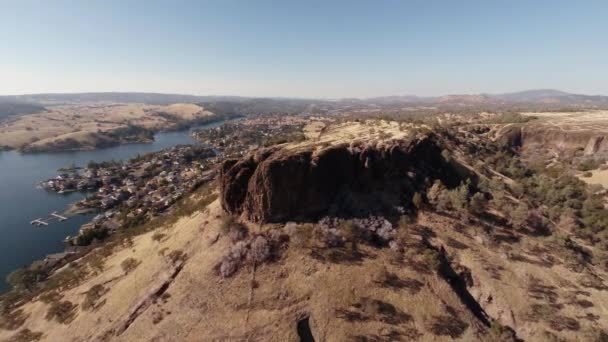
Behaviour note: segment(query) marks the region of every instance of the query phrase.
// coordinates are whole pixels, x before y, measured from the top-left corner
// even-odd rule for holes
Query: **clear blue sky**
[[[589,94],[608,94],[608,1],[546,1],[456,0],[384,1],[380,0],[308,1],[218,0],[214,1],[94,0],[8,0],[0,2],[0,94],[97,91],[145,91],[212,95],[327,97],[359,97],[408,94],[431,95],[462,93],[502,92],[535,88],[553,88]]]

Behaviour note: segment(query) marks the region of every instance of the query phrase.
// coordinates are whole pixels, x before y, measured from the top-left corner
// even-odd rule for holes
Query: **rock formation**
[[[386,143],[363,143],[339,144],[327,147],[311,146],[298,149],[275,147],[256,152],[240,160],[229,160],[224,163],[220,172],[221,205],[227,212],[239,215],[244,213],[247,218],[256,222],[277,222],[295,219],[305,220],[314,219],[329,213],[334,214],[364,215],[380,211],[385,213],[396,207],[407,207],[414,192],[422,190],[435,179],[440,179],[448,186],[458,185],[461,181],[452,165],[441,156],[442,149],[436,136],[430,134],[421,138],[408,140],[397,140]]]
[[[596,154],[601,151],[606,152],[608,149],[604,136],[595,136],[590,138],[586,146],[585,145],[584,154],[586,156],[592,156]]]

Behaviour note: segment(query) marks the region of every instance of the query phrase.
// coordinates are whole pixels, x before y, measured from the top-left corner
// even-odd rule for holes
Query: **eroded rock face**
[[[598,135],[597,132],[581,130],[582,131],[568,130],[554,127],[513,125],[504,128],[500,131],[497,140],[502,146],[516,148],[522,148],[536,149],[542,147],[556,149],[561,151],[566,150],[571,150],[584,149],[584,155],[589,157],[604,158],[608,156],[608,141],[604,135]]]
[[[390,210],[400,206],[407,206],[414,192],[422,190],[435,179],[441,179],[447,186],[456,186],[461,180],[451,165],[444,160],[436,137],[430,135],[411,141],[399,141],[377,146],[358,144],[346,144],[333,146],[314,151],[314,147],[293,150],[274,148],[261,150],[240,160],[229,160],[223,164],[220,174],[221,203],[224,210],[230,213],[239,215],[244,213],[248,219],[257,222],[280,222],[290,220],[311,220],[327,214],[369,215],[370,213]]]
[[[600,152],[604,152],[604,155],[608,150],[608,145],[606,141],[604,136],[593,136],[595,137],[591,137],[585,147],[584,151],[584,155],[587,156],[592,156],[599,153]]]

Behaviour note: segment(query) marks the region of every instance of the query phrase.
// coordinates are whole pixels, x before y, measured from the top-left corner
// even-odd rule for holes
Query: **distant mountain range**
[[[36,103],[45,105],[64,104],[87,103],[141,103],[161,105],[176,103],[191,103],[222,100],[227,101],[237,101],[245,98],[234,96],[201,96],[178,94],[150,93],[140,92],[94,92],[92,93],[56,93],[34,94],[6,96],[0,96],[0,103],[5,102],[15,102]]]
[[[482,108],[487,110],[505,108],[555,109],[560,108],[608,108],[608,96],[575,94],[551,89],[538,89],[518,92],[499,94],[461,94],[432,97],[423,97],[412,95],[379,97],[360,99],[333,99],[255,98],[232,96],[203,96],[176,94],[125,92],[55,94],[38,94],[7,96],[0,96],[0,117],[17,114],[34,112],[46,106],[64,104],[105,103],[140,103],[164,105],[174,103],[198,103],[221,112],[236,114],[253,113],[263,114],[270,113],[318,112],[355,107],[367,107],[394,108],[412,106],[432,107],[446,110],[453,109]]]
[[[413,103],[436,104],[459,104],[511,104],[552,104],[590,106],[608,106],[608,96],[575,94],[551,89],[538,89],[518,92],[499,94],[480,94],[470,95],[466,94],[458,95],[450,95],[434,97],[421,97],[409,95],[405,96],[398,96],[371,98],[364,100],[367,101],[386,103]]]

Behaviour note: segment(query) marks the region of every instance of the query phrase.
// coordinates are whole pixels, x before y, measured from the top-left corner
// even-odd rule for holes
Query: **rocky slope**
[[[600,248],[569,234],[565,249],[558,238],[561,227],[540,236],[531,220],[515,226],[507,220],[507,207],[489,203],[482,212],[466,212],[436,207],[424,200],[412,207],[412,195],[438,179],[452,186],[475,172],[459,156],[465,146],[437,133],[403,124],[383,122],[357,122],[330,126],[314,139],[260,151],[223,165],[219,182],[219,198],[198,211],[129,240],[93,251],[97,258],[79,260],[68,270],[84,270],[85,274],[62,284],[57,293],[43,293],[11,310],[12,317],[24,317],[20,326],[0,328],[0,340],[15,340],[72,341],[534,341],[600,341],[608,336],[608,275],[605,267],[591,258]],[[509,201],[520,202],[525,198],[509,196]],[[193,200],[208,201],[209,193]]]
[[[578,150],[583,151],[583,156],[599,159],[608,158],[608,111],[590,111],[585,112],[541,113],[527,113],[539,118],[526,124],[512,124],[502,127],[496,132],[497,138],[506,145],[516,147],[522,147],[524,152],[542,149],[550,150],[556,154],[573,153]]]

